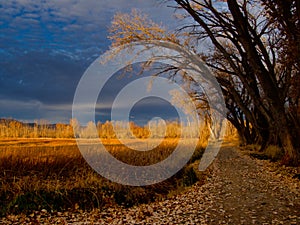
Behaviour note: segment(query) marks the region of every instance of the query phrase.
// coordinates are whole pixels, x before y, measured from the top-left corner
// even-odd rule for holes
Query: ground
[[[264,160],[253,159],[243,151],[235,146],[225,146],[220,151],[216,159],[209,169],[211,171],[204,185],[196,184],[182,193],[165,200],[146,205],[142,205],[130,208],[114,207],[103,210],[94,210],[91,212],[83,212],[83,211],[60,213],[37,212],[27,216],[8,216],[0,220],[0,224],[49,224],[300,224],[300,182],[298,178],[293,178],[289,172],[290,168],[280,167],[278,170],[278,165]]]

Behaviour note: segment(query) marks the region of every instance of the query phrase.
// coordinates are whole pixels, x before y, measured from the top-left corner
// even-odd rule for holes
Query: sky
[[[0,0],[0,118],[12,118],[27,122],[43,119],[52,123],[69,121],[72,115],[72,103],[77,84],[89,65],[109,48],[110,42],[107,37],[110,24],[116,12],[130,12],[134,7],[148,14],[151,19],[171,29],[176,26],[173,15],[175,10],[157,0]],[[154,114],[145,108],[134,107],[133,111],[150,115]],[[168,109],[169,105],[158,101],[163,112],[172,111]],[[109,118],[104,113],[100,119],[104,121]]]

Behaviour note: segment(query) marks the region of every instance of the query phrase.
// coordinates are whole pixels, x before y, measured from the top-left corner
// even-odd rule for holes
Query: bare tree
[[[275,6],[269,1],[265,0],[257,1],[236,0],[220,1],[203,0],[199,1],[191,0],[174,0],[177,4],[176,9],[181,10],[183,17],[188,18],[189,24],[176,31],[170,32],[153,23],[141,14],[135,11],[131,16],[127,14],[117,14],[112,25],[111,34],[114,45],[120,45],[136,41],[153,39],[164,40],[187,46],[191,51],[195,51],[215,73],[220,84],[226,101],[226,105],[229,111],[227,117],[237,129],[244,142],[249,143],[258,142],[264,147],[270,144],[275,144],[281,146],[285,153],[285,162],[291,164],[299,164],[299,138],[300,134],[299,121],[299,2],[290,0],[287,5],[282,1],[277,0]],[[180,75],[185,82],[193,82],[187,74],[180,73],[174,68],[162,68],[162,72],[173,70],[175,75]],[[198,50],[197,45],[203,40],[209,40],[210,46],[209,51]],[[202,94],[190,92],[196,98]]]
[[[185,10],[188,15],[194,19],[195,24],[185,27],[199,40],[206,38],[210,40],[214,49],[213,54],[206,54],[209,64],[219,75],[220,83],[228,90],[229,94],[261,136],[265,144],[276,144],[281,145],[285,152],[285,160],[293,165],[299,163],[299,116],[290,110],[299,102],[299,96],[291,96],[291,92],[295,89],[292,81],[299,77],[299,71],[296,67],[300,57],[290,57],[291,62],[285,61],[291,55],[289,41],[299,47],[298,34],[285,40],[283,34],[287,37],[291,35],[287,28],[292,27],[299,31],[299,15],[295,9],[299,4],[294,1],[283,2],[278,0],[275,7],[283,10],[277,11],[278,15],[274,14],[273,5],[268,1],[244,1],[229,0],[221,6],[219,2],[206,0],[200,1],[175,0],[179,7]],[[249,96],[250,104],[246,105],[242,94],[243,90]],[[225,73],[227,85],[222,80]],[[235,84],[241,83],[241,89]],[[278,29],[277,24],[284,24]],[[291,26],[285,24],[293,24]]]

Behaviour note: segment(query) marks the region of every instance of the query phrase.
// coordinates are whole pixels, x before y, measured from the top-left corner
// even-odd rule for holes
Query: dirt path
[[[102,211],[96,210],[92,212],[83,212],[79,214],[64,214],[48,217],[47,214],[41,217],[42,224],[134,224],[300,224],[300,184],[299,180],[281,174],[273,168],[271,163],[253,159],[232,147],[223,147],[220,152],[212,167],[212,173],[205,185],[201,186],[197,184],[190,188],[186,192],[175,196],[168,200],[126,209],[122,208],[113,208]],[[16,218],[19,222],[31,221],[27,218]],[[14,217],[9,220],[13,221]]]
[[[270,171],[272,169],[268,167],[266,161],[253,160],[237,151],[233,148],[224,148],[219,154],[214,166],[214,175],[206,188],[211,189],[210,197],[212,201],[208,211],[211,215],[207,222],[213,224],[225,223],[234,224],[300,224],[300,189],[299,182],[288,178]]]

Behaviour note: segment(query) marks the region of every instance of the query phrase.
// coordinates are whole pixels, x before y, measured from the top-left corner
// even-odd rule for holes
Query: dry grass
[[[0,138],[0,147],[6,147],[10,146],[19,147],[24,147],[47,146],[52,146],[50,147],[59,146],[64,146],[75,145],[76,143],[75,139],[74,138],[70,139],[64,138],[57,139],[59,138]]]
[[[67,210],[75,208],[89,209],[114,204],[121,204],[128,206],[140,203],[146,203],[166,196],[171,192],[179,188],[190,185],[199,179],[188,166],[184,168],[173,177],[161,183],[145,187],[133,187],[125,186],[111,182],[94,172],[85,161],[77,147],[75,140],[71,139],[2,139],[0,142],[0,214],[25,212],[23,213],[28,213],[34,210],[45,209],[50,211]],[[110,140],[108,139],[103,141],[109,151],[117,158],[125,162],[135,165],[149,165],[165,158],[172,152],[177,143],[178,139],[166,139],[156,148],[148,152],[141,152],[129,150],[123,146],[116,140]],[[199,145],[190,163],[193,163],[201,157],[203,150],[202,142]]]

